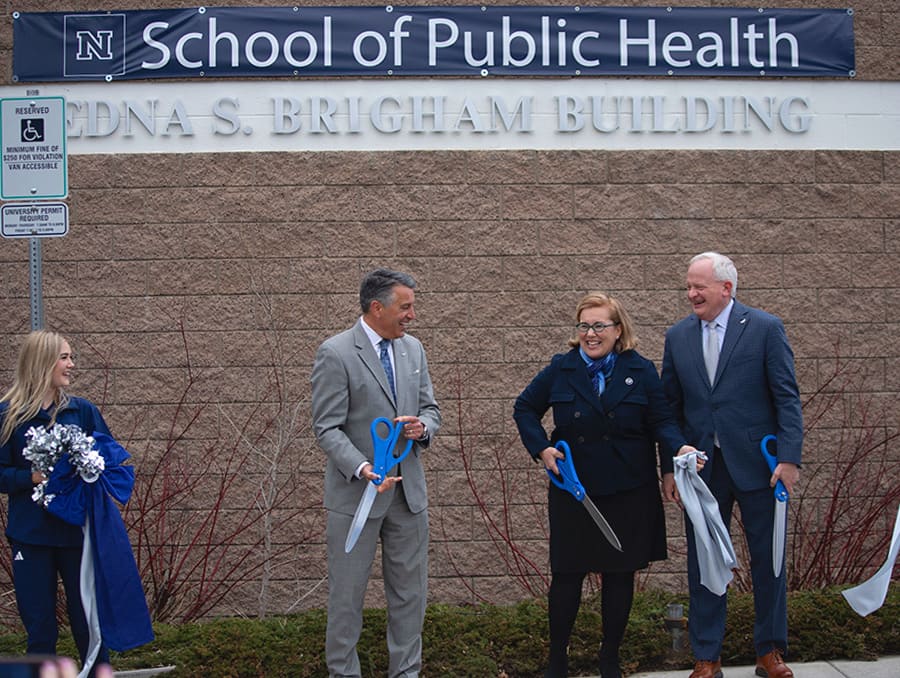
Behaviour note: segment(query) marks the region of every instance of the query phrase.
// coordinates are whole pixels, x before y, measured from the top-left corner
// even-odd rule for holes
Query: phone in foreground
[[[54,666],[59,658],[53,655],[41,655],[33,654],[31,655],[9,656],[0,656],[0,678],[40,678],[41,667],[48,662]]]

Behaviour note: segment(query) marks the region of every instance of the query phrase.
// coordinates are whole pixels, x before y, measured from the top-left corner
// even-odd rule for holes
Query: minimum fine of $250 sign
[[[32,97],[28,98],[5,98],[0,101],[0,152],[2,156],[2,171],[0,175],[0,198],[7,200],[62,198],[68,195],[66,138],[65,133],[65,103],[63,97]]]

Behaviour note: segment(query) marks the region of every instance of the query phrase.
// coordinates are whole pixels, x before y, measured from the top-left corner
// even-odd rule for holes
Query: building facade
[[[16,76],[13,15],[0,21],[3,97],[65,97],[67,117],[69,233],[41,240],[44,325],[70,337],[79,358],[73,391],[99,402],[114,433],[133,455],[139,480],[126,515],[154,608],[169,615],[282,613],[324,604],[326,568],[321,483],[324,460],[310,432],[309,371],[317,344],[358,318],[357,284],[366,271],[382,265],[411,272],[419,283],[414,334],[424,342],[446,423],[427,456],[432,544],[430,596],[433,601],[506,603],[544,593],[548,579],[545,475],[519,444],[510,413],[513,399],[570,336],[575,302],[585,291],[600,289],[622,299],[638,326],[640,350],[660,365],[665,328],[690,312],[682,285],[689,257],[713,249],[731,255],[740,271],[739,299],[783,317],[794,350],[808,427],[802,500],[805,534],[820,533],[849,451],[867,447],[865,482],[853,484],[851,496],[887,497],[900,480],[900,353],[895,271],[900,244],[900,20],[886,2],[862,0],[852,7],[856,70],[852,77],[692,76],[415,76],[213,77],[200,69],[194,78],[29,82]],[[20,339],[30,329],[29,240],[0,240],[0,382],[8,385]],[[669,506],[670,560],[653,565],[642,583],[679,591],[687,589],[681,513]],[[181,7],[184,3],[71,1],[64,9],[75,13]],[[16,12],[57,11],[54,3],[23,0]],[[835,9],[834,3],[796,0],[792,9]],[[810,564],[796,548],[788,551],[798,571]],[[371,605],[383,603],[377,580],[370,589]],[[678,4],[720,8],[724,3],[702,0]],[[751,9],[755,3],[733,0],[724,6]],[[872,529],[888,532],[887,516]]]

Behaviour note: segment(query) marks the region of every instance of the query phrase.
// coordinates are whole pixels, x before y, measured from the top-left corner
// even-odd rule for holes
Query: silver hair
[[[735,297],[738,281],[738,275],[737,270],[732,260],[728,257],[718,252],[709,251],[698,254],[691,258],[689,265],[701,260],[708,260],[712,261],[714,278],[718,281],[727,281],[732,283],[731,296]]]

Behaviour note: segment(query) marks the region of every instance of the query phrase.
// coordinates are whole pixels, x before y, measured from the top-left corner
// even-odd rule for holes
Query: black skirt
[[[646,568],[650,562],[667,558],[665,517],[658,481],[640,487],[610,495],[594,496],[590,498],[612,527],[623,548],[621,554],[610,544],[583,505],[569,493],[550,483],[548,501],[550,532],[550,559],[552,572],[565,573],[602,572],[628,572]]]

